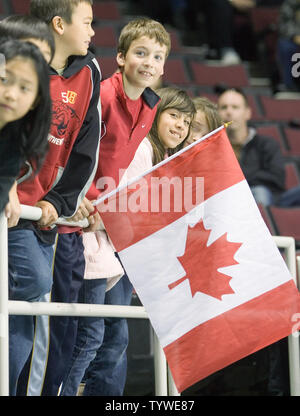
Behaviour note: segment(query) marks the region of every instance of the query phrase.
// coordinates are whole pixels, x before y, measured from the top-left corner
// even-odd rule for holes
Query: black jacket
[[[17,144],[13,137],[4,137],[0,135],[0,214],[4,209],[8,201],[8,194],[18,175],[20,170],[21,163],[23,159]]]
[[[240,165],[247,181],[250,187],[257,185],[263,185],[269,188],[275,195],[281,193],[285,188],[285,175],[284,160],[278,143],[274,139],[256,134],[243,148],[241,152]]]

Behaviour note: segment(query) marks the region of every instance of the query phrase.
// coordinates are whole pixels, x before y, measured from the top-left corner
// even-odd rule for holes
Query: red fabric
[[[245,179],[233,152],[224,128],[216,134],[195,146],[144,177],[140,183],[144,185],[142,192],[146,192],[146,198],[151,202],[151,195],[157,194],[161,202],[162,198],[162,188],[160,187],[155,191],[154,187],[149,185],[153,177],[160,178],[165,177],[169,178],[178,177],[183,181],[185,177],[205,177],[204,188],[204,200],[226,188]],[[129,246],[166,226],[182,216],[185,212],[175,212],[174,207],[173,188],[171,187],[171,196],[170,200],[173,205],[169,212],[164,212],[162,217],[161,212],[139,212],[139,216],[129,210],[125,212],[106,212],[106,202],[102,203],[97,206],[108,233],[113,241],[117,241],[115,247],[119,251]],[[123,205],[120,201],[128,191],[125,189],[109,199],[111,206],[116,200],[116,206]],[[192,193],[191,188],[185,187],[184,192],[188,193]],[[128,202],[131,195],[134,191],[129,191]],[[194,180],[191,185],[195,187],[196,183]],[[224,160],[224,154],[229,156]],[[209,166],[206,160],[210,161]],[[220,178],[219,182],[216,178]]]
[[[102,190],[97,187],[97,182],[99,178],[107,177],[113,179],[115,187],[117,187],[122,176],[130,164],[139,145],[146,136],[151,128],[156,112],[157,106],[150,108],[144,99],[132,101],[126,96],[123,88],[122,73],[117,73],[105,80],[101,84],[101,94],[103,129],[102,134],[104,134],[101,140],[100,145],[99,160],[98,167],[93,184],[88,192],[87,197],[90,200],[97,199]]]
[[[58,76],[51,76],[50,86],[53,105],[53,114],[49,138],[49,149],[42,167],[38,174],[32,178],[25,181],[18,185],[18,195],[21,203],[27,205],[35,205],[37,201],[41,200],[50,190],[57,177],[60,167],[65,167],[68,161],[70,154],[87,112],[90,103],[90,99],[92,91],[92,81],[87,85],[86,80],[91,78],[90,69],[85,67],[71,78],[65,78]],[[68,104],[64,103],[62,94],[67,94],[67,92],[74,95],[69,100]]]
[[[299,313],[300,304],[298,293],[292,280],[278,287],[198,326],[163,349],[165,353],[177,388],[181,392],[198,381],[234,362],[290,334],[295,323],[291,321],[291,316],[295,313]]]
[[[224,129],[220,131],[171,159],[167,160],[139,181],[141,188],[138,193],[133,184],[108,200],[108,205],[111,210],[115,201],[122,203],[123,212],[108,212],[104,202],[98,205],[106,229],[119,254],[121,261],[147,312],[152,325],[163,347],[178,390],[182,391],[216,371],[290,334],[296,326],[292,315],[300,312],[300,298],[298,290],[259,212],[257,205],[245,180]],[[204,177],[204,198],[189,209],[176,211],[177,201],[172,193],[170,199],[172,203],[169,211],[136,211],[124,208],[122,197],[128,193],[128,208],[130,208],[130,197],[140,200],[149,200],[154,178],[178,178],[181,182],[188,177]],[[196,190],[193,182],[187,191],[195,197]],[[178,198],[182,203],[183,195],[179,193]],[[185,213],[196,207],[190,214]],[[155,189],[156,196],[160,193]]]

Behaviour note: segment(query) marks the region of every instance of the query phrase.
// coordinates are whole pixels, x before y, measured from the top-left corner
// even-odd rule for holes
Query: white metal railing
[[[36,302],[14,301],[8,300],[8,255],[7,232],[7,221],[3,213],[0,216],[0,396],[9,396],[9,345],[8,318],[10,314],[19,315],[28,315],[75,316],[104,317],[138,318],[143,319],[149,319],[144,307],[138,306],[105,305],[65,303],[51,302]],[[175,395],[179,394],[177,390],[172,377],[168,373],[166,359],[162,348],[154,331],[154,359],[155,381],[155,395],[161,396]],[[41,217],[41,209],[36,207],[32,207],[21,205],[21,218],[28,219],[35,221]],[[63,219],[58,219],[57,224],[87,227],[87,220],[71,223]]]
[[[300,372],[299,349],[299,339],[298,337],[299,333],[295,334],[291,334],[288,338],[289,369],[290,383],[290,392],[291,396],[300,396]],[[294,238],[288,237],[275,236],[273,237],[278,248],[283,248],[285,251],[286,259],[286,263],[293,278],[297,287],[299,288],[299,283],[297,279],[296,257],[295,242]],[[300,269],[298,269],[299,274]]]
[[[9,362],[8,358],[9,348],[8,319],[9,314],[22,315],[79,316],[106,317],[116,317],[149,319],[144,307],[136,306],[81,304],[56,303],[13,301],[8,301],[8,259],[7,236],[7,221],[3,213],[0,216],[0,396],[9,396]],[[154,359],[155,381],[155,394],[159,396],[165,396],[169,395],[174,396],[179,395],[173,380],[171,373],[168,368],[164,353],[157,337],[154,332]],[[289,370],[290,370],[290,391],[292,396],[300,396],[300,374],[299,351],[299,339],[295,334],[288,337]],[[297,286],[296,269],[295,242],[292,237],[283,237],[275,236],[274,239],[277,246],[285,250],[286,262],[291,274],[294,278]],[[20,217],[33,220],[38,220],[41,215],[41,209],[34,207],[22,206],[22,213]],[[80,222],[81,226],[85,227],[87,222]],[[59,220],[59,224],[65,224],[65,221]],[[298,270],[300,270],[300,259],[298,265]],[[71,225],[80,225],[74,223]]]
[[[9,378],[8,361],[9,348],[8,321],[8,266],[7,221],[3,213],[0,216],[0,396],[8,396],[8,382]]]

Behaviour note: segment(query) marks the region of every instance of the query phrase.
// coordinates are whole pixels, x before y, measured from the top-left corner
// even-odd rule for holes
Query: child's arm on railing
[[[12,187],[9,192],[9,201],[6,206],[5,209],[5,215],[7,218],[7,222],[8,228],[13,227],[17,225],[21,214],[21,208],[19,200],[17,193],[17,182],[15,181]]]

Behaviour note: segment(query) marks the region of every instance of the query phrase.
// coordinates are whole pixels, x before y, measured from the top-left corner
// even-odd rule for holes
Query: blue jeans
[[[256,202],[258,204],[260,203],[266,206],[271,205],[273,202],[273,196],[271,191],[266,187],[262,185],[258,185],[256,186],[251,186],[250,188]]]
[[[8,232],[8,250],[9,272],[9,296],[10,300],[34,301],[39,301],[42,296],[50,292],[52,284],[52,264],[54,252],[54,246],[42,243],[31,230],[15,229]],[[9,320],[9,361],[10,383],[10,395],[15,395],[18,378],[30,354],[32,348],[34,333],[34,316],[28,316],[10,315]]]
[[[283,207],[287,207],[300,206],[300,186],[296,186],[296,187],[291,188],[283,193],[280,197],[278,203],[279,206]]]
[[[78,320],[76,317],[60,316],[39,316],[36,321],[34,343],[34,347],[30,359],[30,364],[23,370],[18,383],[17,395],[38,396],[57,396],[61,384],[71,356],[76,338]],[[83,282],[85,263],[83,252],[82,236],[75,232],[72,233],[58,234],[53,271],[53,284],[51,294],[51,302],[63,302],[70,303],[78,301],[78,295]]]
[[[127,369],[127,362],[126,351],[128,344],[128,331],[127,320],[123,318],[80,317],[78,323],[77,338],[69,368],[64,379],[61,396],[75,396],[77,392],[79,385],[86,373],[85,387],[83,396],[108,396],[113,395],[118,396],[122,395],[125,386]],[[94,304],[129,305],[131,300],[132,292],[132,286],[125,274],[112,289],[105,293],[107,279],[102,279],[84,280],[79,296],[79,302],[83,303]]]

